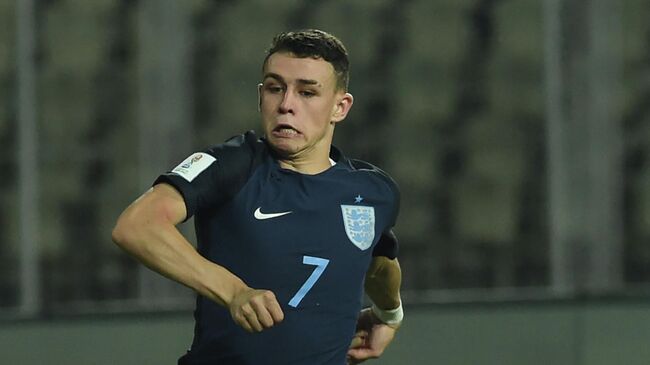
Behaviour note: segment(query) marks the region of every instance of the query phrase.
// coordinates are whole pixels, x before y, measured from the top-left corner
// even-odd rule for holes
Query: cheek
[[[319,103],[307,106],[309,113],[312,117],[311,119],[315,121],[316,123],[321,124],[326,121],[328,124],[332,116],[332,106],[328,103]]]
[[[260,106],[262,110],[267,110],[269,107],[271,103],[271,101],[269,97],[268,96],[264,96],[260,98]]]
[[[278,94],[269,93],[263,92],[260,98],[261,105],[264,107],[264,106],[271,107],[279,104],[282,100],[282,96]]]
[[[272,100],[268,98],[262,99],[260,105],[260,110],[264,119],[272,116],[276,108]]]

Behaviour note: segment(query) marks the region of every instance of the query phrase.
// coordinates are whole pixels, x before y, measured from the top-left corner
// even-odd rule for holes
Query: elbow
[[[176,223],[173,220],[173,209],[169,207],[175,202],[171,202],[163,196],[161,199],[160,193],[156,194],[155,191],[149,191],[125,209],[119,217],[112,231],[112,241],[118,246],[124,250],[132,254],[140,254],[142,249],[146,248],[147,244],[160,239],[161,235],[169,231],[169,227],[174,227]]]
[[[129,217],[128,210],[119,217],[114,228],[113,229],[111,235],[112,241],[119,247],[125,250],[129,251],[129,247],[137,240],[137,230],[138,224],[133,220],[135,219]]]
[[[122,223],[121,225],[119,221],[118,222],[113,229],[111,233],[111,237],[113,242],[118,246],[122,247],[126,241],[126,233],[124,229]]]

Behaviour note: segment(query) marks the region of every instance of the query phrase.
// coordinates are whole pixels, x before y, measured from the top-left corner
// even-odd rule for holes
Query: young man
[[[260,138],[252,131],[233,138],[221,145],[193,154],[170,172],[160,176],[152,187],[122,213],[113,232],[114,242],[152,269],[193,289],[198,293],[195,334],[191,349],[179,360],[179,364],[278,365],[354,364],[379,356],[392,340],[403,316],[399,292],[401,273],[396,257],[397,241],[391,229],[397,218],[400,197],[397,186],[384,172],[365,162],[348,159],[331,144],[335,126],[345,118],[353,103],[353,96],[347,92],[348,66],[347,52],[338,38],[317,29],[277,35],[263,63],[263,78],[259,88],[259,101],[264,137]],[[191,216],[195,217],[198,251],[181,235],[175,226]],[[374,305],[360,312],[364,286]]]

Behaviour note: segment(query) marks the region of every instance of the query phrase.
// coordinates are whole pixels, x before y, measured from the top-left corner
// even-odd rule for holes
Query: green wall
[[[480,364],[517,365],[556,364],[579,365],[650,364],[650,301],[596,302],[568,302],[508,304],[474,304],[415,307],[407,307],[406,321],[396,340],[382,358],[368,364],[419,364],[454,365]],[[0,352],[3,358],[2,363],[19,365],[46,364],[173,364],[189,344],[192,333],[192,322],[190,314],[165,314],[161,315],[123,315],[35,321],[3,322],[0,326]]]

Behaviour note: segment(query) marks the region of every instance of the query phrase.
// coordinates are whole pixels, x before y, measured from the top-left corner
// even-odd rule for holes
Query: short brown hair
[[[270,56],[275,53],[282,52],[288,52],[300,58],[321,58],[331,64],[334,68],[337,80],[337,88],[347,91],[349,79],[349,63],[347,50],[341,41],[334,36],[326,32],[315,29],[304,29],[306,30],[293,31],[280,33],[274,37],[271,47],[267,50],[263,65],[264,68]]]

